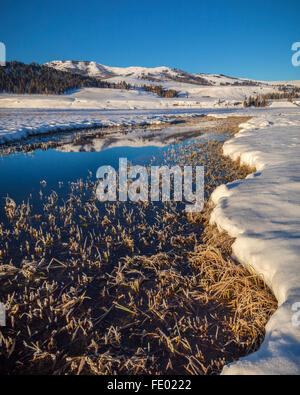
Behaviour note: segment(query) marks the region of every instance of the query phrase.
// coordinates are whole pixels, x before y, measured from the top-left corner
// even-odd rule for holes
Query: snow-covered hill
[[[179,97],[174,99],[160,98],[153,94],[146,95],[140,91],[136,93],[132,90],[125,92],[112,92],[108,96],[108,90],[98,89],[92,91],[91,89],[75,93],[64,100],[59,100],[63,108],[71,107],[76,108],[156,108],[160,107],[164,108],[176,106],[183,107],[197,107],[201,108],[214,107],[241,107],[245,97],[256,97],[264,94],[277,93],[280,85],[292,84],[300,87],[300,81],[286,82],[273,82],[257,81],[249,79],[236,78],[223,75],[198,73],[200,74],[192,74],[178,69],[174,69],[165,66],[149,68],[143,67],[111,67],[94,62],[74,61],[63,61],[57,60],[46,63],[45,65],[59,70],[98,78],[113,83],[124,81],[132,86],[155,85],[160,85],[165,89],[170,89],[178,91]],[[20,106],[12,96],[1,101],[0,106],[9,107]],[[44,107],[46,103],[39,105],[35,99],[35,103],[30,102],[30,106]]]
[[[72,61],[53,61],[46,63],[46,67],[51,67],[50,71],[59,70],[69,73],[92,77],[113,83],[104,88],[98,87],[85,87],[69,91],[65,94],[28,94],[0,93],[0,108],[17,108],[70,109],[74,110],[85,109],[111,110],[115,109],[119,110],[185,108],[201,109],[214,108],[241,108],[246,97],[257,97],[266,94],[279,93],[280,85],[286,85],[291,84],[300,86],[300,81],[286,82],[268,82],[237,78],[213,74],[193,74],[180,70],[162,66],[153,68],[137,67],[110,67],[94,62]],[[159,85],[163,88],[174,90],[178,93],[178,97],[160,97],[155,93],[146,91],[141,87],[153,84]],[[114,84],[124,81],[133,89],[112,89]],[[288,105],[295,107],[299,107],[299,99],[295,99]],[[278,106],[277,102],[268,101],[270,106]]]
[[[100,78],[101,79],[120,80],[120,78],[132,84],[141,84],[141,80],[149,81],[154,83],[161,82],[173,81],[196,84],[199,85],[210,85],[212,84],[204,75],[188,73],[178,69],[173,69],[165,66],[149,68],[143,67],[114,67],[106,66],[96,62],[76,61],[61,61],[58,60],[45,63],[46,66],[54,68],[58,70],[63,71]]]
[[[46,66],[54,68],[58,70],[96,77],[107,80],[118,81],[122,79],[130,83],[140,84],[145,81],[155,83],[167,83],[171,81],[188,84],[212,86],[257,86],[262,87],[284,85],[290,84],[291,85],[300,86],[300,81],[277,81],[273,82],[263,81],[257,81],[252,79],[238,78],[223,75],[199,73],[194,74],[178,69],[176,69],[165,66],[149,68],[145,67],[114,67],[108,66],[92,61],[65,61],[56,60],[45,63]]]

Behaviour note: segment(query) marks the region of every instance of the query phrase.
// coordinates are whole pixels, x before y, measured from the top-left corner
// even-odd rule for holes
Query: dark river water
[[[63,152],[52,149],[45,151],[37,150],[31,155],[19,153],[0,158],[0,186],[1,199],[8,195],[19,203],[31,194],[33,195],[42,189],[41,181],[45,180],[47,184],[46,189],[57,189],[59,186],[59,181],[65,183],[79,179],[85,179],[88,175],[90,170],[95,176],[98,167],[104,165],[110,165],[118,169],[119,157],[125,157],[137,164],[141,164],[148,163],[153,155],[159,155],[163,149],[151,146],[137,148],[127,147],[117,147],[104,150],[100,152]]]
[[[143,135],[136,133],[132,136],[125,133],[107,137],[91,137],[84,141],[75,143],[71,134],[55,136],[55,140],[65,139],[65,143],[54,149],[37,149],[29,153],[18,152],[13,154],[0,156],[0,207],[2,208],[7,196],[15,200],[17,204],[30,198],[32,204],[40,202],[39,192],[47,193],[60,190],[60,194],[68,193],[68,182],[75,182],[80,179],[86,179],[91,171],[91,176],[95,178],[98,167],[108,164],[118,170],[119,157],[125,157],[133,164],[148,165],[154,156],[157,164],[161,162],[164,154],[170,147],[180,145],[195,140],[203,140],[214,139],[223,140],[226,136],[207,133],[202,130],[184,130],[182,134],[178,127],[170,127],[167,134],[161,135],[156,131]],[[52,137],[35,137],[30,142],[40,141],[41,138],[45,141],[51,141]]]

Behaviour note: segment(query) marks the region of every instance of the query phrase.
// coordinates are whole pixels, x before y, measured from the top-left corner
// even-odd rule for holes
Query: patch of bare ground
[[[70,184],[69,199],[62,199],[56,191],[48,195],[41,194],[42,208],[38,213],[28,202],[18,205],[11,199],[6,200],[5,209],[6,217],[0,226],[0,301],[7,306],[7,327],[0,327],[0,370],[2,374],[219,374],[225,365],[257,349],[263,339],[265,324],[276,307],[276,300],[261,278],[242,267],[231,259],[231,247],[233,240],[208,223],[211,207],[209,201],[210,194],[218,185],[244,177],[253,170],[222,156],[222,144],[216,140],[204,143],[196,142],[170,149],[165,158],[168,163],[205,165],[205,210],[200,214],[187,216],[182,206],[175,202],[156,204],[151,202],[127,203],[116,202],[101,204],[95,199],[95,182],[91,179]],[[220,123],[219,128],[233,134],[243,119],[234,118]]]

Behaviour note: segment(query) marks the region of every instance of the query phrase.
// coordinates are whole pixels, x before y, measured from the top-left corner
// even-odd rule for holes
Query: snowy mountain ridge
[[[153,82],[169,82],[174,81],[180,83],[185,83],[198,85],[217,86],[258,86],[291,85],[300,86],[300,81],[276,81],[272,82],[266,81],[259,81],[251,79],[239,78],[232,77],[221,74],[190,73],[182,70],[165,66],[155,67],[142,67],[138,66],[122,67],[114,67],[108,66],[92,61],[77,61],[73,60],[67,61],[56,60],[45,63],[45,66],[54,68],[58,70],[94,77],[107,80],[120,80],[120,78],[132,83],[134,82],[138,83],[142,80]]]
[[[55,60],[43,64],[46,66],[55,68],[62,71],[66,71],[105,79],[113,77],[122,76],[127,77],[132,76],[137,78],[141,78],[144,76],[154,76],[163,78],[169,76],[177,76],[178,73],[173,69],[165,66],[149,68],[136,66],[124,67],[116,67],[106,66],[96,62],[92,61],[65,61]]]

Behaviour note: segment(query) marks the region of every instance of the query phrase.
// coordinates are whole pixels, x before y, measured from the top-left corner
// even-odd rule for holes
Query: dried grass
[[[255,350],[263,338],[265,324],[276,307],[275,298],[260,277],[246,270],[231,259],[232,238],[209,225],[210,211],[209,196],[216,186],[246,176],[251,170],[222,156],[222,144],[215,141],[191,144],[169,152],[166,160],[184,164],[206,164],[206,203],[204,211],[198,215],[187,216],[174,204],[153,205],[149,203],[128,205],[118,202],[99,206],[93,194],[96,185],[89,180],[72,183],[70,195],[65,199],[55,192],[41,194],[42,212],[35,212],[28,202],[20,205],[8,198],[5,205],[6,221],[0,225],[0,300],[7,305],[7,327],[0,329],[0,372],[6,374],[203,374],[218,374],[223,366]],[[241,119],[226,119],[224,126],[219,119],[220,130],[237,131]]]

